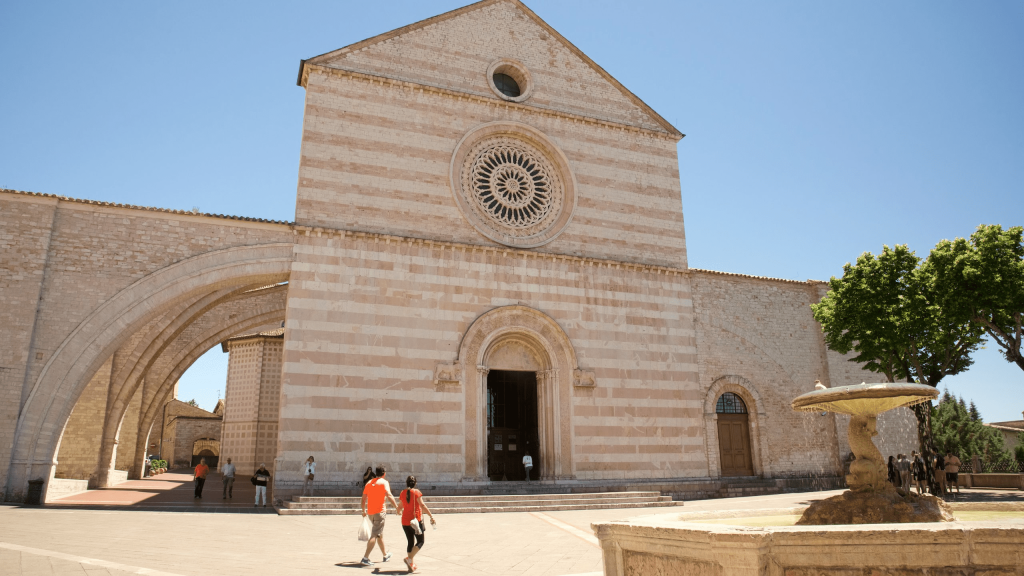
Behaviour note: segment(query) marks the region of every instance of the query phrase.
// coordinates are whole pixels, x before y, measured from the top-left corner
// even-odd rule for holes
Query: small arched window
[[[727,414],[744,414],[748,412],[742,399],[734,393],[726,392],[719,397],[716,406],[716,413]]]

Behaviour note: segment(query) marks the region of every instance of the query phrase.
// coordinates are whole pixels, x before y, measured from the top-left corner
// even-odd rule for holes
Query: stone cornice
[[[142,206],[76,198],[51,194],[15,190],[11,189],[0,189],[0,193],[14,195],[30,199],[46,199],[98,207],[123,209],[153,212],[183,216],[190,216],[222,219],[243,222],[292,226],[291,222],[240,216],[207,213],[195,211],[189,211],[155,207]]]
[[[503,108],[525,112],[537,115],[570,120],[575,123],[591,124],[623,131],[640,133],[675,142],[679,141],[684,135],[665,132],[577,114],[539,106],[506,101],[490,96],[457,91],[442,87],[389,77],[370,74],[353,70],[323,66],[306,62],[303,66],[299,85],[306,87],[310,72],[315,72],[331,76],[356,79],[372,84],[389,85],[436,94],[452,98],[480,103],[497,108]]]
[[[750,275],[702,269],[698,269],[690,268],[689,272],[696,274],[723,276],[765,281],[779,282],[791,284],[798,284],[814,286],[824,285],[828,285],[828,281],[824,281],[809,279],[803,281],[761,276]]]

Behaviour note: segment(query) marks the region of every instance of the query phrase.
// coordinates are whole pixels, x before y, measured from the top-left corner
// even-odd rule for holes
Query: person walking
[[[530,473],[533,467],[533,460],[528,450],[523,457],[523,464],[525,469],[526,477],[526,481],[530,482]]]
[[[946,466],[945,467],[947,485],[950,495],[953,491],[952,488],[956,486],[956,494],[960,493],[958,481],[958,475],[959,469],[962,464],[961,460],[955,455],[948,451],[947,450],[945,461]]]
[[[910,493],[911,475],[911,462],[906,457],[906,455],[901,453],[898,457],[896,465],[900,480],[900,486],[905,493]]]
[[[407,538],[407,551],[408,555],[404,560],[410,573],[415,571],[417,567],[414,562],[414,558],[424,545],[426,528],[423,522],[422,513],[426,512],[430,517],[431,524],[436,525],[433,515],[422,498],[422,492],[415,488],[417,481],[415,477],[411,475],[406,480],[407,488],[400,493],[398,511],[401,515],[402,526]],[[413,519],[418,523],[419,533],[414,529],[412,525]]]
[[[206,464],[205,458],[201,458],[194,471],[194,477],[195,485],[194,498],[201,499],[206,477],[209,471],[209,468]]]
[[[232,459],[227,457],[227,464],[222,468],[223,480],[223,499],[233,498],[233,486],[235,479],[236,466],[232,464]]]
[[[376,477],[372,467],[367,467],[366,472],[365,470],[362,480],[362,484],[364,488],[368,482],[369,482]]]
[[[306,495],[307,487],[309,490],[309,495],[313,496],[313,484],[315,472],[315,463],[314,456],[310,455],[303,465],[303,471],[304,483],[302,493],[303,497]]]
[[[918,495],[922,495],[924,492],[924,488],[926,477],[926,472],[923,459],[916,451],[912,451],[912,474],[918,490]]]
[[[889,482],[895,487],[899,487],[898,473],[896,468],[894,456],[890,455],[888,461],[887,469]]]
[[[261,462],[259,469],[254,473],[253,480],[256,487],[256,493],[254,507],[258,507],[261,495],[263,499],[263,507],[266,508],[267,496],[267,487],[271,477],[269,471],[265,468],[265,464]]]
[[[389,501],[397,510],[398,506],[391,492],[389,483],[386,479],[386,469],[382,466],[378,466],[375,471],[375,477],[364,486],[361,502],[361,508],[363,517],[369,516],[372,522],[372,529],[361,564],[365,566],[374,566],[368,558],[376,542],[383,555],[383,562],[390,560],[391,554],[387,553],[383,537],[383,531],[386,517],[385,500]]]

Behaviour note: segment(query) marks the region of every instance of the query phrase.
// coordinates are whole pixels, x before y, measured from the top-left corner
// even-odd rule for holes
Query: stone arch
[[[718,426],[718,416],[716,412],[716,404],[719,397],[728,391],[738,395],[746,405],[749,420],[753,471],[756,476],[771,477],[772,473],[769,458],[766,422],[767,418],[761,394],[756,385],[744,377],[736,375],[723,375],[714,380],[706,393],[704,401],[704,411],[706,431],[706,441],[705,450],[708,460],[709,477],[720,477],[722,472],[719,449]]]
[[[465,416],[465,479],[476,481],[486,480],[486,426],[484,390],[486,386],[486,375],[492,366],[487,362],[495,362],[495,368],[536,370],[538,382],[540,439],[539,456],[545,476],[554,479],[569,479],[574,477],[574,464],[572,454],[571,405],[573,385],[585,380],[592,385],[594,374],[580,370],[575,351],[567,334],[550,316],[527,306],[514,305],[492,309],[479,317],[468,327],[460,345],[458,359],[454,366],[439,366],[439,373],[459,374],[459,383],[463,383]]]
[[[229,248],[210,252],[189,258],[151,273],[123,289],[92,311],[64,340],[51,355],[33,384],[16,426],[6,493],[9,498],[20,499],[26,491],[28,480],[35,477],[48,478],[55,460],[58,441],[72,409],[92,375],[132,335],[154,318],[201,296],[230,286],[267,285],[287,280],[291,269],[293,246],[289,243],[274,243]]]

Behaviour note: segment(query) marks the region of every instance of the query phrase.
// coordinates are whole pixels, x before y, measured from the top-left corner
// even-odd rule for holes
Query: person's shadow
[[[407,569],[403,567],[403,568],[391,570],[383,570],[378,566],[374,566],[371,572],[372,574],[389,575],[403,575],[409,573]],[[349,568],[355,568],[364,569],[369,567],[364,566],[358,562],[341,562],[334,565],[338,567]]]

